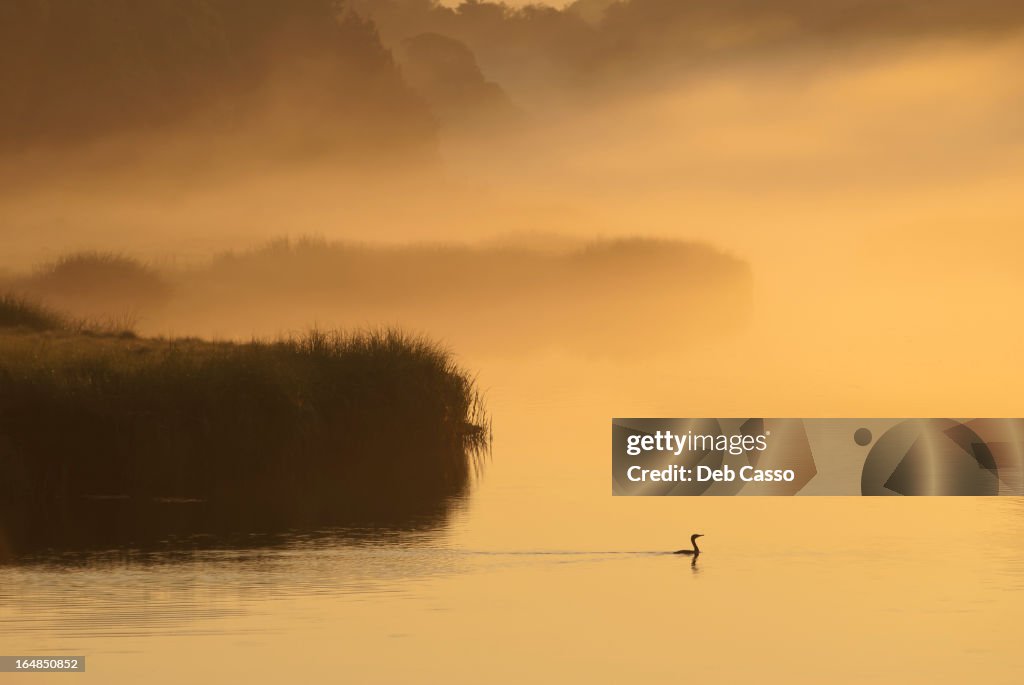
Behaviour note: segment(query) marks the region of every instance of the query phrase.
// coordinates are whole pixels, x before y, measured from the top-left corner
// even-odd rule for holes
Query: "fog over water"
[[[485,2],[447,13],[425,2],[352,2],[375,27],[345,29],[369,41],[338,63],[363,65],[336,102],[316,97],[332,59],[306,52],[283,76],[263,72],[263,59],[215,61],[218,93],[247,93],[259,81],[258,98],[195,105],[154,99],[157,111],[180,106],[170,123],[116,121],[111,131],[81,124],[7,148],[0,166],[0,282],[89,315],[131,315],[142,334],[249,338],[306,328],[400,326],[442,341],[476,374],[494,424],[493,453],[473,491],[442,530],[304,533],[215,550],[112,551],[97,556],[44,555],[29,565],[0,567],[0,626],[11,639],[7,652],[88,653],[88,682],[251,680],[276,683],[296,673],[333,674],[363,682],[676,681],[681,671],[725,682],[749,677],[792,682],[1020,682],[1021,503],[1014,499],[738,499],[611,498],[608,441],[613,416],[1014,416],[1019,414],[1022,273],[1024,152],[1021,10],[1017,3],[987,0],[968,12],[956,3],[728,2],[702,15],[694,2],[623,1],[602,18],[600,1],[562,12],[497,13]],[[88,295],[85,281],[45,291],[41,274],[61,256],[83,250],[112,251],[139,260],[168,287],[150,300]],[[683,546],[692,531],[706,534],[697,566],[659,553]]]
[[[873,53],[866,48],[821,63],[808,56],[702,70],[673,87],[534,114],[527,128],[439,138],[437,159],[424,168],[359,174],[330,165],[264,171],[247,166],[202,182],[118,177],[115,182],[81,176],[5,197],[5,268],[16,273],[75,249],[116,250],[170,269],[204,263],[214,252],[246,248],[285,236],[391,244],[525,242],[534,247],[588,239],[641,236],[700,241],[750,264],[755,310],[743,356],[771,358],[773,367],[792,365],[856,382],[880,383],[893,390],[939,381],[930,369],[952,358],[970,359],[973,379],[1016,377],[1010,356],[1020,337],[1019,323],[1006,311],[1022,288],[1015,255],[1021,249],[1016,188],[1022,169],[1021,129],[1012,114],[1022,99],[1014,68],[1021,56],[1018,44],[933,41]],[[268,302],[250,332],[274,332],[279,317]],[[443,327],[431,330],[428,306],[420,309],[416,326],[445,338]],[[174,329],[157,325],[161,333],[194,332],[177,316]],[[160,322],[160,312],[142,312],[142,325]],[[979,335],[985,340],[985,355],[977,355]],[[993,404],[1003,389],[984,393]],[[316,320],[337,322],[329,310]],[[378,323],[362,315],[358,325]],[[755,373],[772,373],[764,363]]]

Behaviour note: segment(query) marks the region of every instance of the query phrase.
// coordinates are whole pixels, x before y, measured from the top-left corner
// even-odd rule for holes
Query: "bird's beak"
[[[704,534],[698,534],[697,537],[704,537]]]

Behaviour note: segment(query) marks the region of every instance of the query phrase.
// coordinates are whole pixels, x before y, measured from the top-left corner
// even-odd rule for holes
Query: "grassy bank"
[[[0,307],[0,492],[4,508],[4,529],[10,539],[12,530],[67,525],[67,511],[87,502],[179,505],[179,509],[201,512],[201,518],[230,527],[402,518],[432,511],[466,490],[477,460],[488,440],[480,399],[473,382],[442,348],[394,331],[351,335],[315,331],[300,337],[244,344],[208,342],[196,339],[147,339],[81,332],[56,315],[7,298]]]

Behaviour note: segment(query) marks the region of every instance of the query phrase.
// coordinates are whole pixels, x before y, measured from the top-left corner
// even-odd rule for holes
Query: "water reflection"
[[[0,569],[0,632],[29,636],[36,632],[50,640],[160,636],[199,636],[219,633],[218,620],[243,617],[283,620],[309,620],[311,616],[286,618],[289,601],[345,597],[354,602],[376,601],[389,596],[422,601],[432,580],[490,574],[528,574],[544,568],[580,567],[578,574],[607,563],[666,558],[663,551],[473,550],[456,547],[444,528],[427,527],[417,530],[353,528],[256,536],[229,546],[223,539],[214,546],[205,536],[197,539],[195,548],[186,549],[182,543],[163,549],[114,549],[105,551],[37,553]],[[271,632],[285,628],[264,627]]]
[[[344,541],[383,543],[399,539],[408,534],[426,534],[444,527],[452,517],[467,507],[467,494],[445,498],[440,504],[414,513],[405,512],[362,519],[347,517],[340,521],[322,520],[319,527],[311,527],[308,521],[291,519],[272,511],[261,517],[246,516],[244,520],[226,519],[204,502],[137,502],[127,499],[83,500],[27,515],[23,510],[0,516],[0,564],[60,561],[64,563],[110,556],[140,564],[151,558],[167,563],[178,558],[188,561],[197,550],[242,550],[290,546],[314,540],[333,542]]]
[[[443,533],[433,527],[414,529],[356,528],[254,535],[233,540],[196,536],[190,549],[187,540],[177,540],[163,548],[134,548],[83,552],[36,552],[0,569],[0,631],[39,631],[58,636],[166,634],[203,634],[208,620],[252,613],[254,605],[295,596],[309,597],[325,594],[372,594],[394,592],[395,584],[459,571],[464,556],[445,546]]]
[[[244,671],[247,682],[283,682],[301,658],[303,673],[322,674],[341,667],[362,682],[473,682],[482,667],[501,666],[492,682],[521,683],[528,669],[544,663],[555,681],[582,673],[590,683],[618,682],[638,673],[648,682],[671,682],[679,642],[706,656],[694,676],[754,677],[752,663],[780,673],[800,657],[809,677],[795,682],[861,682],[901,673],[893,664],[911,663],[935,682],[954,682],[972,672],[995,678],[1015,663],[1024,570],[1018,554],[1022,503],[1007,499],[883,501],[842,498],[700,502],[712,544],[698,556],[672,555],[680,508],[697,503],[627,500],[628,509],[606,498],[599,501],[621,521],[601,529],[597,544],[577,533],[601,518],[600,508],[586,508],[549,523],[550,536],[576,545],[520,544],[491,528],[479,509],[457,515],[448,526],[412,530],[363,527],[268,534],[246,544],[182,546],[42,554],[0,567],[0,625],[7,649],[87,654],[96,668],[82,682],[139,682],[158,659],[173,664],[157,682],[179,682],[197,669],[213,669],[223,660],[262,664]],[[847,650],[852,639],[877,658],[859,663]],[[523,656],[510,664],[503,656],[515,644]],[[519,523],[506,516],[498,526],[511,534]],[[822,535],[810,515],[826,520],[830,535]],[[735,659],[738,644],[751,658]],[[640,661],[618,655],[655,655]],[[921,639],[905,640],[908,627]],[[639,519],[628,512],[639,505]]]

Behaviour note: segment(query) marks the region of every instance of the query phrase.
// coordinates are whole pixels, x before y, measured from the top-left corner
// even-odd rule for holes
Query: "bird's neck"
[[[695,538],[697,537],[691,538],[691,543],[693,547],[693,550],[695,554],[699,554],[700,552],[699,548],[697,544],[697,538]]]

